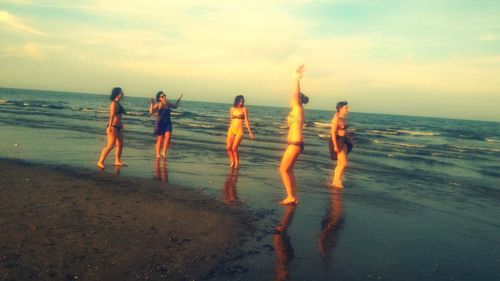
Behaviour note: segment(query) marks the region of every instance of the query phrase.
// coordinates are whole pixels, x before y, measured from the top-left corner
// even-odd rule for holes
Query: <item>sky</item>
[[[363,112],[500,121],[500,1],[386,0],[368,1],[346,0],[255,0],[251,1],[227,0],[172,1],[86,0],[58,1],[0,0],[0,87],[108,94],[113,87],[121,86],[127,96],[151,97],[159,90],[165,90],[171,98],[183,93],[185,100],[231,103],[235,95],[244,94],[248,105],[288,106],[293,84],[292,71],[302,63],[307,69],[301,82],[302,90],[311,98],[307,108],[333,110],[338,101],[347,100],[353,112]]]

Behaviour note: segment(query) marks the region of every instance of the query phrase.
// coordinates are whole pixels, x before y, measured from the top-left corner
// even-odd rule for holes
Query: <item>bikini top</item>
[[[118,102],[116,102],[117,106],[117,110],[116,114],[124,114],[125,112],[124,107]]]
[[[242,112],[239,114],[233,114],[231,118],[234,119],[245,119],[244,113]]]
[[[338,117],[337,130],[347,130],[348,128],[348,124],[346,123],[344,118],[339,115],[337,115]]]

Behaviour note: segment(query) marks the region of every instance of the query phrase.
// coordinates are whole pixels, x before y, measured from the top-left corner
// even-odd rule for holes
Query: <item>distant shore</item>
[[[0,158],[0,204],[2,208],[0,215],[0,248],[1,256],[0,279],[5,280],[190,280],[202,279],[222,268],[225,261],[233,258],[248,228],[248,214],[238,208],[227,206],[196,191],[146,179],[131,178],[64,166],[41,165]]]

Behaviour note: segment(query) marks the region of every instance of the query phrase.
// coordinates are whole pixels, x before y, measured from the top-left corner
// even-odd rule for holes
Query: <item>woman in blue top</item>
[[[149,109],[150,116],[157,112],[157,119],[155,125],[154,134],[157,135],[157,141],[155,149],[156,155],[156,159],[161,157],[166,158],[167,151],[170,141],[172,130],[172,125],[170,116],[171,108],[177,108],[180,101],[182,97],[182,95],[177,99],[176,103],[170,103],[167,99],[165,94],[163,91],[159,91],[156,96],[156,104],[153,98],[150,99],[150,111]]]

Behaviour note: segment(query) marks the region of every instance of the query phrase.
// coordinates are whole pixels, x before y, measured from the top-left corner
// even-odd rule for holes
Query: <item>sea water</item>
[[[375,114],[350,112],[349,127],[355,144],[345,176],[345,190],[333,190],[329,187],[335,162],[329,159],[328,142],[332,111],[305,109],[306,122],[304,132],[305,149],[298,159],[294,172],[300,203],[297,207],[282,207],[277,203],[285,195],[278,169],[281,157],[286,145],[286,118],[289,108],[254,106],[250,95],[246,97],[250,123],[256,140],[244,139],[240,147],[240,170],[230,171],[225,146],[230,104],[212,103],[183,100],[172,115],[173,131],[166,164],[155,161],[153,128],[155,119],[148,114],[149,98],[125,96],[121,103],[127,112],[123,117],[125,144],[122,159],[129,167],[113,168],[114,150],[108,155],[106,172],[167,181],[177,186],[200,190],[229,204],[244,205],[262,217],[255,231],[243,246],[244,255],[209,277],[215,280],[241,279],[346,280],[500,280],[500,123],[477,121]],[[106,142],[105,128],[108,121],[108,95],[99,95],[0,88],[0,157],[94,169],[98,157]]]

